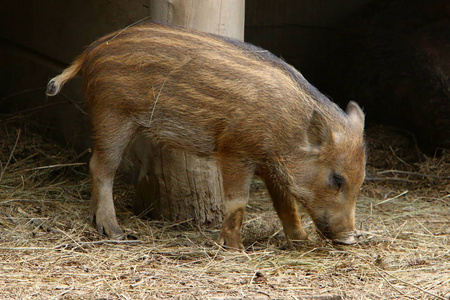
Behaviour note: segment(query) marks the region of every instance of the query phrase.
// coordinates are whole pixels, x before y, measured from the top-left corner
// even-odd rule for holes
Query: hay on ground
[[[255,179],[243,229],[244,243],[249,249],[245,253],[225,251],[215,244],[219,228],[200,228],[188,222],[180,224],[140,219],[130,212],[134,188],[117,179],[115,186],[116,204],[119,222],[132,239],[121,241],[110,241],[99,235],[90,223],[87,209],[90,192],[90,182],[86,165],[76,162],[77,154],[54,144],[31,128],[16,120],[1,123],[0,214],[0,299],[295,299],[450,299],[450,254],[449,249],[450,221],[450,152],[435,158],[422,156],[422,163],[403,163],[393,149],[388,153],[372,153],[377,160],[384,156],[384,168],[372,167],[381,165],[369,160],[367,180],[357,204],[357,227],[366,234],[359,244],[352,246],[334,246],[318,237],[310,219],[305,215],[304,222],[312,241],[298,245],[298,250],[287,250],[281,227],[262,183]]]

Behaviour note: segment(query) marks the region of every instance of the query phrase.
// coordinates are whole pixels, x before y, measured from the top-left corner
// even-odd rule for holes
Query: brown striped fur
[[[49,82],[47,94],[51,96],[57,94],[65,82],[78,73],[83,77],[93,127],[94,151],[90,166],[93,183],[91,209],[96,218],[98,228],[114,238],[122,233],[116,221],[112,196],[112,182],[124,150],[137,134],[145,134],[156,143],[201,155],[213,155],[218,159],[223,175],[225,198],[225,217],[219,239],[224,245],[242,249],[240,230],[252,176],[256,174],[264,178],[289,241],[307,239],[299,219],[296,202],[304,205],[319,229],[325,236],[338,242],[353,243],[355,201],[364,177],[365,154],[363,137],[364,115],[356,103],[350,102],[346,113],[315,89],[294,68],[265,50],[249,44],[196,31],[154,23],[146,22],[108,35],[94,42],[61,74]]]

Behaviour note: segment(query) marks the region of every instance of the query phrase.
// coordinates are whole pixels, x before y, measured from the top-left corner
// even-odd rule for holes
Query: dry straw
[[[72,161],[78,156],[72,151],[56,146],[16,120],[1,123],[0,212],[0,299],[359,299],[449,299],[450,291],[449,212],[450,186],[450,153],[434,158],[424,157],[422,164],[410,164],[408,170],[377,169],[372,166],[377,164],[369,160],[368,177],[357,205],[357,226],[365,234],[358,245],[352,246],[334,246],[319,238],[309,218],[305,216],[304,223],[313,240],[299,245],[297,250],[287,250],[281,228],[262,183],[255,179],[244,228],[246,252],[223,251],[215,242],[218,233],[217,228],[199,228],[188,221],[181,224],[176,224],[138,218],[130,212],[134,188],[118,180],[115,189],[119,221],[131,239],[120,241],[111,241],[99,236],[88,220],[87,208],[90,191],[90,182],[85,165]],[[389,150],[386,160],[396,162],[395,153]]]

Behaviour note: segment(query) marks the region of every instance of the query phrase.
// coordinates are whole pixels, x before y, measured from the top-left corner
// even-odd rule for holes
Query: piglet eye
[[[343,184],[345,184],[345,179],[341,175],[334,173],[335,174],[331,174],[330,183],[330,184],[334,189],[339,190],[341,189]]]

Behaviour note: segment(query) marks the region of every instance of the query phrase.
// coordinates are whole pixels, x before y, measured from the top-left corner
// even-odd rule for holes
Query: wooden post
[[[134,210],[139,215],[144,214],[152,218],[174,221],[192,220],[199,225],[219,225],[222,221],[222,204],[223,192],[221,175],[216,160],[212,158],[201,158],[194,155],[177,150],[155,147],[141,137],[134,144],[133,151],[141,168],[136,186],[136,196]],[[243,40],[244,32],[244,0],[152,0],[151,5],[151,19],[157,21],[192,28],[206,32],[218,34]]]
[[[199,30],[205,32],[217,34],[241,40],[244,38],[245,4],[245,0],[153,0],[151,3],[151,19],[153,20]]]

